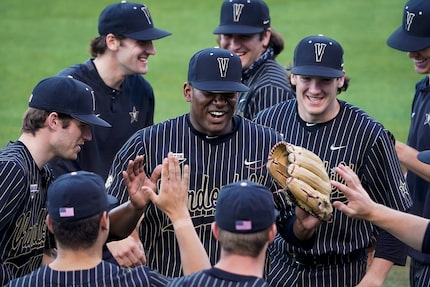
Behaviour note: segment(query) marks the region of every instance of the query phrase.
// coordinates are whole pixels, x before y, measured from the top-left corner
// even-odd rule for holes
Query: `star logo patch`
[[[133,110],[129,112],[130,118],[131,116],[131,120],[130,123],[137,122],[138,120],[139,111],[137,111],[135,106],[133,106]]]

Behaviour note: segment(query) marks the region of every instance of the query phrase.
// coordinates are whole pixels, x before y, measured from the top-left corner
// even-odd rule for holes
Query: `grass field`
[[[400,25],[404,0],[382,0],[376,1],[354,0],[266,0],[271,10],[272,26],[285,37],[286,49],[277,59],[283,66],[291,63],[294,46],[301,38],[313,34],[323,34],[336,39],[345,47],[345,70],[352,79],[350,89],[340,97],[356,104],[385,125],[399,139],[405,141],[408,129],[410,109],[415,82],[421,77],[414,73],[411,61],[404,53],[389,48],[385,42],[390,33]],[[28,98],[33,87],[42,78],[53,75],[66,66],[81,62],[88,58],[88,43],[97,33],[97,18],[101,10],[113,1],[101,0],[48,1],[38,0],[1,0],[0,5],[0,94],[0,146],[18,137],[22,115],[27,106]],[[158,53],[149,60],[150,70],[146,77],[153,85],[156,96],[156,122],[187,112],[188,107],[182,96],[182,85],[186,78],[188,60],[197,50],[215,45],[215,38],[212,32],[218,23],[221,0],[198,1],[188,0],[146,0],[156,26],[171,31],[174,35],[154,42]],[[395,268],[385,286],[407,286],[405,268]]]

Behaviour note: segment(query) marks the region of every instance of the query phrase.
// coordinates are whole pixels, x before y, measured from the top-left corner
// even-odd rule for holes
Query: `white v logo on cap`
[[[406,28],[408,32],[410,29],[410,27],[412,23],[415,16],[415,13],[412,13],[408,11],[406,11]]]
[[[225,78],[227,73],[229,61],[229,58],[217,58],[218,61],[220,74],[221,78]]]
[[[235,4],[237,3],[233,4],[233,18],[234,22],[239,22],[243,7],[244,7],[244,4]]]
[[[144,14],[147,19],[148,23],[151,24],[152,24],[151,21],[151,17],[147,7],[141,7],[141,10]]]
[[[316,43],[314,44],[315,50],[315,61],[317,62],[321,62],[322,60],[323,54],[324,56],[325,49],[327,45],[324,43]]]

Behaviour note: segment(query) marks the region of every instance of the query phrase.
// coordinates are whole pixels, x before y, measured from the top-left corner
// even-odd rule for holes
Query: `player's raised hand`
[[[336,181],[332,181],[332,185],[337,188],[344,193],[348,200],[347,204],[336,200],[333,204],[333,206],[343,212],[347,215],[355,218],[364,219],[368,218],[373,208],[377,205],[369,196],[367,192],[363,187],[358,177],[350,167],[343,165],[338,166],[333,169],[346,181],[346,185],[343,184]]]
[[[157,188],[156,185],[161,173],[161,165],[157,166],[150,177],[147,176],[143,168],[144,156],[141,155],[132,160],[129,161],[126,171],[123,171],[124,182],[127,188],[129,195],[131,203],[138,209],[144,208],[149,202],[148,193],[143,191],[147,189],[151,190],[155,192]]]
[[[188,191],[189,169],[188,165],[183,166],[183,173],[181,173],[181,169],[179,165],[179,161],[173,157],[173,153],[169,152],[168,157],[163,160],[161,175],[161,180],[160,189],[157,195],[152,189],[151,191],[147,190],[150,200],[170,218],[172,222],[180,219],[189,217],[189,213],[187,204],[188,200]]]

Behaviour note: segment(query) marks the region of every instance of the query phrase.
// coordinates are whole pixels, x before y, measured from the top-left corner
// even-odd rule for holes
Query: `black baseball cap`
[[[338,78],[344,76],[343,68],[344,64],[343,59],[343,54],[344,52],[342,47],[336,40],[320,35],[316,35],[314,36],[309,36],[302,39],[297,45],[294,51],[294,63],[291,69],[291,73],[298,75],[313,76],[331,78]]]
[[[111,127],[110,124],[99,117],[95,113],[95,106],[94,93],[92,88],[84,83],[71,77],[55,76],[43,79],[34,88],[29,101],[29,107],[47,111],[53,111],[66,114],[80,121],[91,125],[105,127]]]
[[[105,188],[104,181],[101,176],[95,173],[86,171],[78,171],[61,175],[48,187],[47,202],[48,213],[52,219],[58,222],[73,222],[84,219],[111,209],[118,205],[118,201],[115,196],[108,195]]]
[[[400,27],[391,34],[387,40],[388,46],[401,51],[410,52],[418,51],[426,48],[430,46],[430,1],[426,0],[411,0],[406,3],[404,7],[402,27]]]
[[[146,5],[132,2],[121,1],[120,3],[115,3],[108,6],[102,11],[99,17],[98,30],[100,35],[106,35],[110,33],[117,35],[122,35],[132,39],[145,41],[146,40],[156,40],[171,35],[171,33],[154,27],[154,23],[152,18]]]
[[[195,53],[189,61],[188,76],[188,82],[190,82],[192,86],[200,90],[212,92],[243,92],[248,91],[248,87],[241,82],[242,70],[242,66],[240,57],[228,50],[220,48],[206,48]]]
[[[213,34],[256,34],[261,32],[270,27],[270,20],[269,9],[266,3],[260,0],[225,0],[221,6],[220,23],[218,27],[214,30]]]
[[[260,184],[247,180],[243,180],[223,186],[220,190],[216,205],[215,214],[215,221],[221,229],[234,233],[255,233],[269,228],[275,222],[278,212],[275,208],[272,194],[268,188]]]

